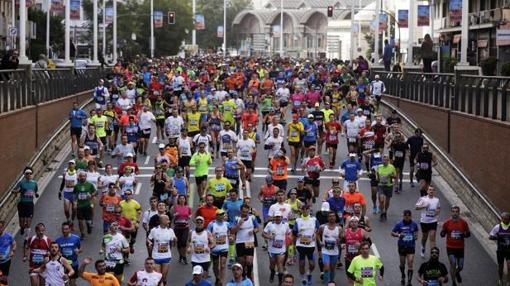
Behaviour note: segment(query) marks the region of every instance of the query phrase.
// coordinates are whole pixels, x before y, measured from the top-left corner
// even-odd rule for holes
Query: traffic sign
[[[9,35],[14,37],[15,36],[17,35],[17,28],[15,27],[10,27],[9,30]]]

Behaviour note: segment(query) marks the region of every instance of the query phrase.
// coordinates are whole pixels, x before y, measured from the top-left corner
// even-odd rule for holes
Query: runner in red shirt
[[[366,169],[369,170],[369,167],[370,155],[375,146],[376,143],[375,138],[376,134],[373,129],[371,125],[371,123],[369,119],[368,118],[365,122],[365,126],[360,130],[360,149],[361,153],[365,162]]]
[[[244,113],[242,117],[243,128],[247,130],[249,125],[256,126],[258,125],[258,117],[254,110],[252,106],[248,106],[247,108],[247,112]]]
[[[216,212],[218,208],[213,204],[214,202],[214,196],[210,194],[207,194],[205,200],[205,204],[202,205],[196,210],[195,217],[202,216],[204,219],[204,227],[207,228],[208,224],[216,218]]]
[[[441,237],[446,237],[447,254],[449,258],[450,266],[450,274],[454,285],[456,285],[455,281],[462,284],[462,280],[460,273],[463,268],[464,262],[464,250],[465,244],[464,239],[470,237],[470,231],[467,222],[460,217],[460,208],[457,206],[451,206],[451,218],[444,222],[441,233],[440,232]]]
[[[336,154],[339,142],[339,135],[341,132],[341,124],[335,119],[335,115],[332,113],[329,117],[329,121],[325,124],[326,132],[326,147],[328,151],[330,163],[329,161],[329,168],[334,168],[336,158]]]
[[[324,170],[325,166],[323,161],[320,156],[316,156],[316,152],[315,145],[313,145],[308,148],[308,153],[309,157],[304,160],[302,167],[306,172],[305,181],[305,187],[309,189],[311,192],[313,189],[313,203],[315,203],[316,199],[319,195],[320,179],[319,181],[320,172]],[[312,186],[311,191],[310,186]]]
[[[45,225],[42,223],[38,223],[35,228],[36,235],[26,239],[25,241],[24,246],[24,254],[23,261],[25,262],[29,259],[29,272],[30,276],[31,286],[40,286],[39,274],[33,272],[33,270],[42,266],[45,262],[45,258],[49,251],[50,247],[52,241],[45,235]]]

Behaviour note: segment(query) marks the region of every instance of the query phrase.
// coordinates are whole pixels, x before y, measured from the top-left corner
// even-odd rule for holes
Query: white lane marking
[[[157,141],[157,136],[154,136],[152,140],[152,142],[154,145]]]
[[[255,248],[254,252],[253,265],[254,269],[253,267],[254,286],[259,286],[259,279],[257,255],[257,249]],[[247,196],[251,198],[251,183],[248,181],[246,181],[246,190]]]
[[[148,165],[150,159],[150,155],[148,155],[145,160],[144,163],[144,165]]]
[[[380,254],[375,244],[376,243],[372,243],[371,248],[372,251],[376,257],[380,258]]]
[[[139,182],[136,187],[135,191],[135,195],[138,195],[140,193],[141,187],[143,183]]]
[[[188,205],[193,206],[194,194],[196,191],[196,184],[194,183],[190,183],[189,192],[188,201]]]

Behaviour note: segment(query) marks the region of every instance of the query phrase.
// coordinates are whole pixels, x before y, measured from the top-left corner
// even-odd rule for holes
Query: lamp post
[[[150,50],[151,58],[154,58],[154,6],[153,0],[151,0],[150,3],[150,34],[151,32],[150,39]]]
[[[51,4],[51,0],[46,0],[47,15],[46,20],[46,48],[47,56],[48,60],[51,56],[50,53],[50,22]]]
[[[93,0],[93,57],[92,64],[96,66],[99,62],[98,61],[98,12],[97,14],[98,8],[98,0]]]
[[[279,44],[280,42],[279,52],[281,58],[283,55],[283,12],[284,8],[283,4],[283,0],[280,0],[280,39]]]
[[[30,63],[30,62],[26,55],[26,28],[27,14],[26,1],[24,0],[19,0],[19,20],[20,18],[19,25],[19,63],[22,64],[26,64]]]
[[[226,34],[227,26],[226,28],[227,10],[227,0],[224,0],[223,3],[223,41],[223,57],[226,57],[227,44],[226,39]]]
[[[461,31],[461,57],[460,61],[458,65],[466,66],[470,65],[469,64],[467,60],[468,41],[469,19],[469,1],[467,0],[462,0],[462,10]]]
[[[194,22],[194,26],[192,32],[192,45],[195,46],[196,44],[196,31],[195,27],[196,15],[196,0],[192,0],[192,14]]]
[[[70,0],[66,0],[65,3],[65,42],[64,47],[65,45],[64,60],[64,65],[72,65],[70,58],[70,28],[71,30],[70,23]],[[22,1],[26,1],[24,0],[19,0]]]
[[[380,14],[381,10],[380,5],[380,0],[376,0],[375,14],[376,16],[375,31],[374,58],[374,64],[377,65],[379,64],[379,38],[380,30],[379,32],[380,18]]]
[[[116,64],[117,62],[117,0],[113,0],[113,42],[112,46],[113,50],[113,63]]]
[[[412,66],[413,64],[413,55],[414,33],[414,26],[416,22],[416,13],[415,0],[410,0],[409,15],[408,33],[409,33],[408,37],[407,58],[406,65],[408,66]]]

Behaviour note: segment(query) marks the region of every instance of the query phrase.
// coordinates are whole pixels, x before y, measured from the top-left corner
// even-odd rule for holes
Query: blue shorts
[[[75,201],[75,197],[74,193],[70,192],[63,192],[63,196],[65,200],[69,200],[67,201],[73,202]]]
[[[324,264],[336,265],[339,256],[337,255],[330,255],[322,253],[322,257],[323,263]]]
[[[268,221],[269,215],[268,216],[269,208],[270,207],[263,207],[262,209],[262,213],[263,219],[264,221]]]
[[[286,253],[287,252],[278,253],[274,253],[268,252],[269,257],[272,258],[276,258],[278,256],[285,255]]]
[[[166,258],[162,259],[154,259],[155,263],[158,264],[166,264],[170,263],[171,259],[172,258]]]

